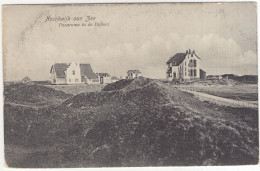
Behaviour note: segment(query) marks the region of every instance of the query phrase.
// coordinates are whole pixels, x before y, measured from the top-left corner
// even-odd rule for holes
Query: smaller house
[[[134,79],[135,78],[143,76],[142,75],[141,71],[137,70],[128,70],[127,73],[127,77],[125,78],[130,79]]]
[[[21,81],[22,83],[27,84],[32,82],[30,78],[28,77],[24,77]]]
[[[112,83],[112,81],[111,76],[107,73],[96,73],[97,77],[98,76],[100,84],[107,84]]]

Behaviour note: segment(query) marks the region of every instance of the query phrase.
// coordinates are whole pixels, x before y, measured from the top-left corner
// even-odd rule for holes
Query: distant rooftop
[[[98,76],[103,77],[109,77],[111,76],[107,73],[96,73]]]
[[[128,69],[127,74],[132,73],[137,73],[137,74],[142,72],[138,70],[129,70]]]

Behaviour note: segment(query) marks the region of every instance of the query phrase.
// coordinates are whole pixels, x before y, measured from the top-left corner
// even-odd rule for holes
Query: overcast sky
[[[202,69],[206,71],[207,75],[231,73],[239,75],[250,74],[257,74],[257,40],[256,3],[166,3],[164,4],[135,4],[127,5],[123,4],[83,5],[69,5],[65,6],[57,5],[37,5],[7,6],[3,8],[4,63],[5,77],[6,81],[19,80],[28,75],[32,80],[49,80],[51,64],[76,61],[83,63],[90,63],[95,72],[106,72],[118,76],[125,76],[128,69],[140,69],[145,77],[156,78],[166,78],[166,61],[176,53],[184,52],[188,49],[195,50],[197,55],[201,58]],[[59,27],[60,23],[65,24],[87,24],[97,22],[102,22],[109,26]],[[49,17],[54,18],[71,16],[70,22],[45,20]],[[87,16],[95,17],[95,21],[86,22]],[[82,17],[83,21],[73,21],[73,17]]]

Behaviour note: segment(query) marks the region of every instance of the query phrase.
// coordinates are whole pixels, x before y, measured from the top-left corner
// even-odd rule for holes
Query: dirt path
[[[33,105],[29,104],[31,105],[21,104],[19,104],[10,102],[6,102],[6,101],[3,103],[8,104],[14,106],[20,107],[24,107],[29,108],[38,109],[48,107],[46,105],[42,106]]]
[[[243,107],[256,109],[258,108],[257,101],[239,101],[231,99],[224,98],[216,96],[203,93],[189,90],[182,88],[178,88],[179,90],[190,93],[194,95],[199,98],[199,99],[203,101],[207,101],[211,102],[215,104],[226,106],[237,107]]]

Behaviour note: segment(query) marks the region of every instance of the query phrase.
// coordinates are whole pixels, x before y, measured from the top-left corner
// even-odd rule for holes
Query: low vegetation
[[[183,92],[172,86],[158,81],[142,78],[131,80],[122,80],[106,86],[101,92],[87,92],[73,96],[65,94],[60,103],[39,108],[32,108],[5,103],[4,110],[5,154],[6,161],[9,167],[21,167],[25,168],[44,167],[107,167],[130,166],[165,166],[210,165],[228,165],[257,164],[259,154],[258,143],[258,111],[253,109],[222,107],[206,102],[200,101],[191,94]],[[11,102],[21,104],[20,99],[8,98]],[[5,94],[10,94],[13,88],[5,87]]]
[[[94,92],[101,91],[104,86],[106,85],[98,84],[89,85],[87,84],[80,84],[78,85],[45,85],[46,87],[51,88],[58,91],[62,91],[68,94],[72,94],[75,95],[86,92]]]
[[[7,86],[4,87],[4,94],[5,102],[8,103],[8,102],[12,103],[28,105],[37,105],[39,106],[52,104],[56,104],[61,102],[72,96],[71,94],[67,94],[61,91],[56,91],[51,88],[46,87],[41,85],[33,84],[27,84],[19,83],[17,84],[11,84]]]

